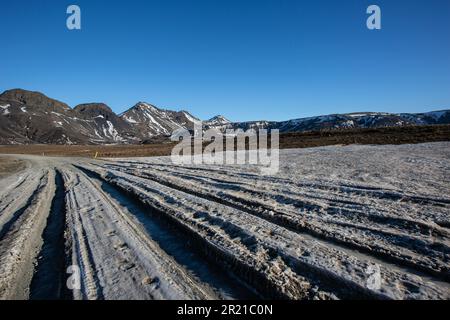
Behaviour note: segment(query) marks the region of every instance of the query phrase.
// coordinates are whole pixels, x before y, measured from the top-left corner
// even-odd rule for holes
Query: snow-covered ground
[[[280,151],[280,173],[263,177],[256,166],[222,165],[173,165],[169,157],[92,160],[19,156],[29,162],[29,169],[0,181],[0,298],[22,298],[65,297],[80,299],[207,299],[276,298],[299,299],[450,299],[450,142],[414,145],[388,146],[338,146]],[[66,268],[71,265],[79,266],[82,277],[80,290],[65,290]]]

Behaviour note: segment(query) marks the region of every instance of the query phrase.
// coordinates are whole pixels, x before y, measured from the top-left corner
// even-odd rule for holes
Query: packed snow
[[[72,292],[70,298],[79,299],[250,299],[261,298],[306,299],[450,299],[450,142],[396,146],[338,146],[280,151],[280,169],[277,174],[261,176],[257,165],[174,165],[169,157],[90,160],[18,156],[29,163],[28,168],[19,174],[0,180],[0,298],[59,297],[58,283],[41,287],[46,275],[51,279],[61,279],[66,270],[64,262],[81,267],[82,287]]]

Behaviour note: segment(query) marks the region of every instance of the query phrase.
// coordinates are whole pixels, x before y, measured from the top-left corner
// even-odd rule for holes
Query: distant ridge
[[[190,130],[200,120],[186,111],[165,110],[145,102],[140,102],[118,116],[105,103],[89,103],[79,105],[72,109],[67,104],[48,97],[41,93],[19,89],[4,91],[0,96],[0,144],[135,144],[154,139],[170,136],[173,131],[182,128]],[[330,129],[358,128],[394,127],[417,125],[450,124],[450,110],[442,110],[425,113],[406,113],[396,114],[376,112],[365,112],[327,115],[289,120],[280,122],[266,121],[232,122],[221,114],[203,122],[205,129],[213,128],[224,132],[228,129],[240,129],[244,130],[253,129],[278,129],[282,132],[300,132]]]

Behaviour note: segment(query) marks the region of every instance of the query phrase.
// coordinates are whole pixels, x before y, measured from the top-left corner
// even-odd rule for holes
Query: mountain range
[[[4,91],[0,96],[0,144],[121,144],[144,143],[158,138],[170,136],[173,131],[181,128],[192,130],[195,123],[202,121],[186,111],[177,111],[165,110],[145,102],[140,102],[121,114],[117,115],[105,103],[91,103],[83,104],[70,108],[67,104],[48,97],[41,93],[18,89]],[[240,129],[244,130],[253,129],[278,129],[282,132],[299,132],[329,129],[385,127],[415,125],[450,124],[450,110],[443,110],[417,114],[409,113],[394,114],[390,113],[368,112],[345,114],[337,114],[281,121],[266,121],[232,122],[220,115],[203,122],[204,129],[212,128],[224,132],[228,129]]]

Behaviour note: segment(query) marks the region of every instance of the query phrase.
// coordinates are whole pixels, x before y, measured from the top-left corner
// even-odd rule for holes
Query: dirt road
[[[450,299],[450,162],[450,142],[417,145],[328,147],[281,151],[281,172],[272,176],[260,176],[257,168],[246,166],[174,166],[167,157],[102,160],[24,156],[7,156],[26,164],[20,172],[0,179],[0,299],[257,299],[261,298],[296,299]],[[68,288],[67,283],[77,279],[79,273],[80,287]]]

